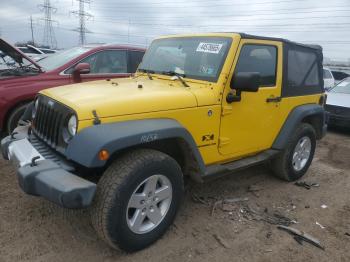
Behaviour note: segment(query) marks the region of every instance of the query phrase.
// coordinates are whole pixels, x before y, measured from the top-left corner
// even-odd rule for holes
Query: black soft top
[[[283,38],[271,37],[260,36],[243,33],[239,33],[242,39],[253,39],[264,40],[279,41],[287,44],[290,45],[300,46],[317,50],[322,50],[322,48],[320,45],[314,44],[305,44],[292,41]]]
[[[283,38],[266,37],[253,35],[242,33],[238,33],[242,39],[249,39],[266,40],[282,42],[283,44],[283,71],[282,97],[301,96],[315,94],[319,94],[324,92],[323,71],[323,58],[322,47],[319,45],[311,45],[294,42]]]

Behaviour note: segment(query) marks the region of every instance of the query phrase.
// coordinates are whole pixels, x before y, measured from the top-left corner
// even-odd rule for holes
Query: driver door
[[[221,125],[220,129],[219,150],[220,154],[226,155],[231,158],[236,158],[255,153],[270,148],[282,124],[279,118],[280,110],[280,102],[282,79],[282,43],[273,41],[269,41],[248,39],[241,39],[236,57],[232,67],[229,80],[226,85],[223,100]],[[256,72],[260,73],[260,84],[258,92],[241,92],[241,101],[228,103],[226,100],[226,96],[233,91],[230,86],[230,81],[235,72]]]

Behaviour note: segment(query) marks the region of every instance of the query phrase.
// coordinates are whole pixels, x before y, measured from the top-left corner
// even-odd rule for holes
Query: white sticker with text
[[[224,44],[212,43],[208,43],[200,42],[196,50],[198,52],[202,52],[218,54],[220,51],[223,45]]]

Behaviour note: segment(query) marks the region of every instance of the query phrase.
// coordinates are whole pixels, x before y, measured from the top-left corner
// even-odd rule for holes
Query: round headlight
[[[73,136],[76,134],[77,130],[77,119],[75,115],[72,115],[69,119],[67,128],[70,135]]]
[[[34,103],[34,106],[32,110],[32,119],[34,119],[36,115],[39,104],[39,99],[36,99]]]

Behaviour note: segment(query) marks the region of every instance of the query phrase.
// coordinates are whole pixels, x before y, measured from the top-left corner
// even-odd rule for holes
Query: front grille
[[[62,132],[67,119],[72,113],[71,109],[45,96],[39,96],[39,102],[35,118],[33,120],[33,131],[36,136],[47,144],[51,147],[61,152],[65,149],[66,145],[67,145],[62,136]]]

